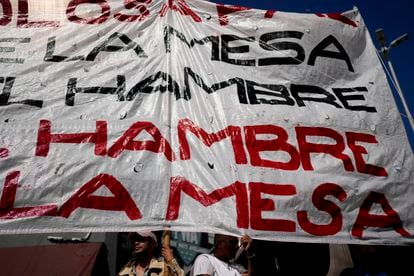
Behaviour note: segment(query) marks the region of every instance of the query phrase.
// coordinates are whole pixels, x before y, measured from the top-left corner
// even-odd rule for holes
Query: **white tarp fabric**
[[[357,9],[339,14],[304,14],[256,10],[195,0],[90,1],[84,0],[42,1],[1,1],[0,36],[0,233],[25,233],[79,231],[123,231],[169,227],[173,230],[219,232],[240,235],[246,233],[255,238],[284,241],[346,243],[410,243],[414,238],[414,159],[397,109],[366,26]]]

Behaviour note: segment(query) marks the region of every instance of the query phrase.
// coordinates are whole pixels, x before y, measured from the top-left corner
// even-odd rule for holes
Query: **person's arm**
[[[169,245],[165,244],[164,244],[162,248],[161,253],[164,259],[167,266],[169,276],[184,276],[184,270],[181,268],[176,260],[173,255],[173,252]]]
[[[248,271],[247,273],[243,273],[242,276],[252,276],[254,273],[254,265],[252,260],[250,259],[252,258],[248,258]]]
[[[254,254],[252,243],[253,245],[253,241],[250,236],[246,235],[245,235],[240,238],[240,242],[243,246],[245,249],[247,255],[248,263],[248,269],[247,273],[243,273],[242,275],[245,276],[252,276],[254,272],[254,264],[253,259],[255,256],[255,252]]]

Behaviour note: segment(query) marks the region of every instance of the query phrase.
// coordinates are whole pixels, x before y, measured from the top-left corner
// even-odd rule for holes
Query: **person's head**
[[[156,235],[152,232],[148,231],[142,231],[138,232],[130,232],[127,237],[131,240],[133,248],[133,257],[136,258],[147,256],[148,256],[152,257],[157,247],[157,239]]]
[[[214,250],[214,255],[221,260],[226,262],[234,258],[239,246],[238,247],[239,242],[237,237],[230,236],[221,234],[217,234],[215,235]]]

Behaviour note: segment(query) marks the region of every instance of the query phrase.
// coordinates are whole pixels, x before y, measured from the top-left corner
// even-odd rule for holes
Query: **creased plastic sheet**
[[[284,241],[345,243],[410,243],[414,232],[413,157],[400,117],[370,37],[357,9],[338,14],[304,14],[257,10],[198,1],[73,1],[1,1],[3,16],[0,20],[0,189],[0,233],[28,233],[74,231],[121,231],[170,228],[174,230],[218,232],[240,235],[246,233],[255,238]]]

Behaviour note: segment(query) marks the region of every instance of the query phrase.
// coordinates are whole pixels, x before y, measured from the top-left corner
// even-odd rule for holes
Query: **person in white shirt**
[[[253,272],[253,265],[251,259],[255,256],[252,252],[252,239],[247,234],[240,238],[241,248],[246,251],[248,262],[248,270],[241,273],[230,261],[234,259],[239,248],[239,242],[238,238],[231,236],[219,234],[215,234],[215,245],[212,254],[201,254],[196,259],[193,266],[191,276],[198,276],[251,276]]]

